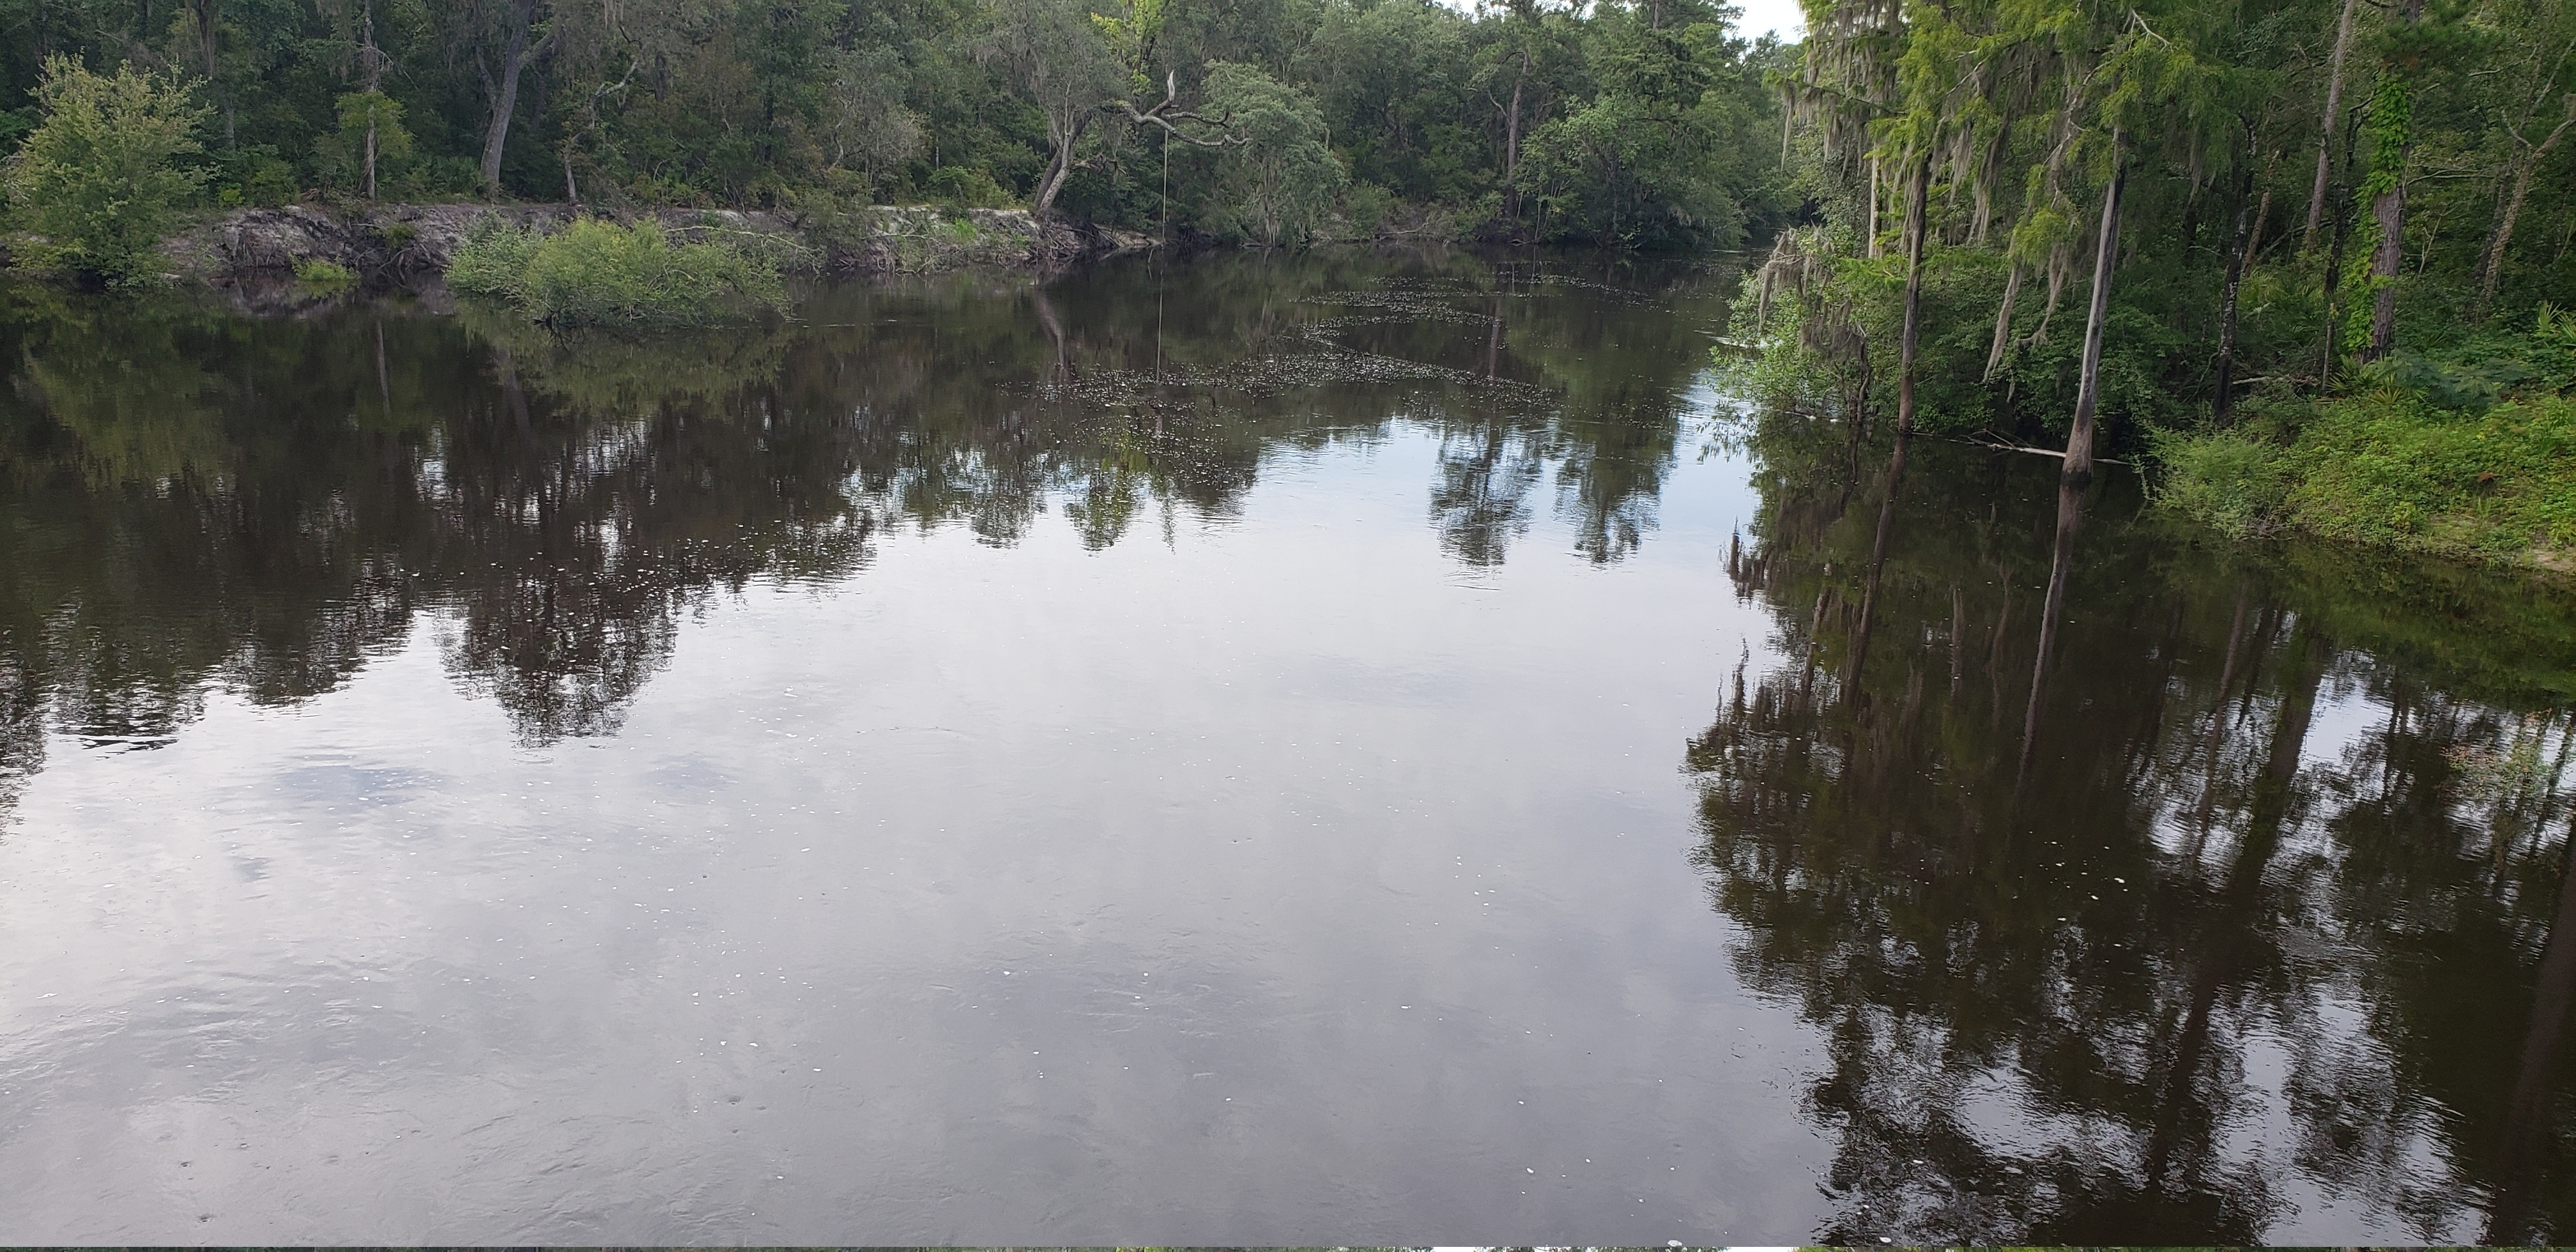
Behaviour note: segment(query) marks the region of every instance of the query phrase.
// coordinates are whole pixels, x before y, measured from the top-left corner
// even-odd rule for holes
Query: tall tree
[[[2373,360],[2385,356],[2394,346],[2397,282],[2403,259],[2407,169],[2414,142],[2415,72],[2420,68],[2421,48],[2416,37],[2423,22],[2424,0],[2400,0],[2396,27],[2388,33],[2389,51],[2383,62],[2379,83],[2370,105],[2367,128],[2372,144],[2370,165],[2362,185],[2378,233],[2369,270],[2373,308],[2365,359]]]
[[[499,194],[502,159],[515,117],[526,71],[553,51],[556,33],[546,0],[467,0],[457,19],[465,50],[472,62],[488,105],[479,164],[480,182],[486,194]]]
[[[1127,89],[1109,44],[1082,0],[984,0],[981,12],[984,26],[976,46],[977,57],[997,66],[1042,114],[1049,155],[1031,199],[1031,208],[1042,217],[1050,213],[1067,180],[1079,164],[1078,150],[1101,110]]]

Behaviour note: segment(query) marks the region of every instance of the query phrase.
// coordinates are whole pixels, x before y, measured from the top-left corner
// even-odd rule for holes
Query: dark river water
[[[1048,283],[973,277],[813,293],[789,325],[644,342],[553,341],[495,315],[395,299],[252,318],[166,295],[140,306],[19,286],[0,295],[0,1242],[292,1243],[2391,1242],[2576,1239],[2576,882],[2568,875],[2576,594],[2526,581],[2298,546],[2222,553],[2165,527],[2116,468],[2062,517],[2049,461],[1877,433],[1741,404],[1709,363],[1732,273],[1444,256],[1119,263]]]

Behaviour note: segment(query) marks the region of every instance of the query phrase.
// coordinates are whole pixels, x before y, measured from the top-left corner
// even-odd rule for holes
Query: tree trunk
[[[1873,260],[1881,256],[1879,237],[1880,163],[1877,157],[1871,157],[1869,164],[1867,231],[1867,256]]]
[[[2396,279],[2402,264],[2403,226],[2405,191],[2402,174],[2373,198],[2372,212],[2381,234],[2372,258],[2373,304],[2370,338],[2365,360],[2384,358],[2393,347],[2396,287]],[[2402,152],[2412,145],[2401,145]]]
[[[1072,171],[1073,152],[1088,122],[1088,114],[1077,114],[1063,125],[1050,124],[1055,140],[1048,167],[1041,177],[1039,192],[1033,203],[1033,215],[1043,218],[1051,212],[1053,203]]]
[[[510,6],[511,26],[501,53],[501,78],[493,90],[492,107],[480,168],[480,176],[487,195],[498,195],[501,162],[514,113],[522,75],[531,53],[529,42],[533,0],[518,0]]]
[[[1516,172],[1519,159],[1524,89],[1531,65],[1532,51],[1524,46],[1521,71],[1515,83],[1506,117],[1505,186],[1505,215],[1517,220],[1520,209]]]
[[[2262,249],[2264,228],[2273,194],[2272,188],[2265,186],[2253,215],[2250,233],[2243,252],[2243,264],[2248,273],[2253,268]],[[2266,162],[2267,179],[2272,163]]]
[[[2011,320],[2022,277],[2022,266],[2016,261],[2011,264],[2006,285],[1999,305],[1989,355],[1982,381],[1991,382],[2001,370],[2010,339]]]
[[[2214,424],[2223,428],[2231,416],[2239,289],[2248,258],[2250,193],[2253,173],[2248,151],[2249,162],[2240,175],[2235,223],[2225,273],[2220,310],[2220,322],[2213,411]]]
[[[2301,251],[2311,248],[2320,225],[2328,186],[2329,152],[2339,113],[2344,71],[2358,0],[2345,0],[2331,57],[2328,89],[2325,103],[2311,197]]]
[[[2476,311],[2482,319],[2499,286],[2501,268],[2508,244],[2527,195],[2534,172],[2576,122],[2576,112],[2571,112],[2538,146],[2525,148],[2517,167],[2512,187],[2484,258]]]
[[[1900,440],[1915,429],[1916,391],[1916,361],[1919,327],[1919,310],[1925,240],[1930,159],[1928,152],[1914,157],[1909,183],[1905,241],[1907,267],[1900,346],[1900,369],[1897,429]]]
[[[2414,86],[2395,65],[2386,68],[2375,110],[2394,104],[2409,115],[2393,119],[2374,118],[2374,128],[2386,134],[2392,121],[2398,133],[2395,153],[2373,152],[2373,181],[2377,186],[2371,209],[2380,233],[2371,264],[2374,305],[2366,360],[2380,360],[2394,347],[2396,281],[2402,267],[2403,231],[2406,193],[2405,176],[2414,137],[2411,115]],[[2400,19],[2410,26],[2421,20],[2423,0],[2405,0]]]
[[[197,21],[200,51],[207,83],[223,121],[226,149],[236,146],[236,114],[233,102],[221,79],[219,67],[219,42],[220,0],[191,0],[190,7]]]
[[[2089,482],[2094,464],[2095,420],[2100,388],[2099,369],[2111,283],[2118,242],[2118,221],[2126,169],[2124,131],[2113,131],[2114,178],[2105,192],[2098,235],[2090,306],[2082,354],[2078,396],[2063,463],[2062,478],[2079,487]]]
[[[2342,319],[2335,302],[2350,226],[2350,211],[2347,204],[2338,203],[2334,218],[2332,239],[2322,284],[2325,314],[2317,385],[2320,393],[2328,386],[2341,333]],[[2351,161],[2347,151],[2346,163],[2348,181]]]
[[[376,112],[377,101],[372,98],[380,94],[382,75],[382,57],[373,37],[372,0],[362,0],[360,12],[360,54],[364,91],[371,97],[364,152],[364,196],[371,201],[377,199],[378,122]]]

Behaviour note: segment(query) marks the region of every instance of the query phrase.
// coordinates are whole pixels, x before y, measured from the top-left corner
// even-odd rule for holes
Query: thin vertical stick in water
[[[2042,618],[2015,788],[2018,795],[2031,761],[2046,683],[2046,676],[2063,614],[2065,591],[2082,510],[2082,488],[2071,475],[2061,475],[2052,572],[2044,601]]]

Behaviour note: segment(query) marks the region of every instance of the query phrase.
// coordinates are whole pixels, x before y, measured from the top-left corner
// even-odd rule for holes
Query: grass
[[[2530,565],[2576,573],[2576,399],[2554,394],[2527,394],[2476,413],[2444,408],[2393,387],[2319,403],[2286,446],[2257,434],[2221,432],[2158,441],[2158,506],[2234,537],[2288,529],[2367,545],[2503,564]]]
[[[325,292],[341,291],[354,286],[358,280],[357,274],[346,267],[327,260],[306,259],[294,262],[293,271],[298,281],[308,287]]]
[[[2302,431],[2286,458],[2296,481],[2286,499],[2290,521],[2301,528],[2333,538],[2504,562],[2576,566],[2576,400],[2552,395],[2507,402],[2474,416],[2434,408],[2408,396],[2384,392],[2327,403]]]
[[[2374,547],[2576,573],[2576,382],[2576,317],[2542,304],[2528,326],[2484,328],[2435,353],[2401,352],[2362,368],[2359,390],[2255,413],[2244,429],[2157,439],[2158,507],[2234,537],[2291,529]]]
[[[592,218],[578,219],[560,233],[541,235],[486,218],[459,248],[448,269],[447,282],[454,289],[508,301],[532,321],[556,327],[621,324],[691,325],[736,320],[785,306],[785,294],[775,261],[751,255],[728,241],[674,242],[651,221],[624,226]]]

